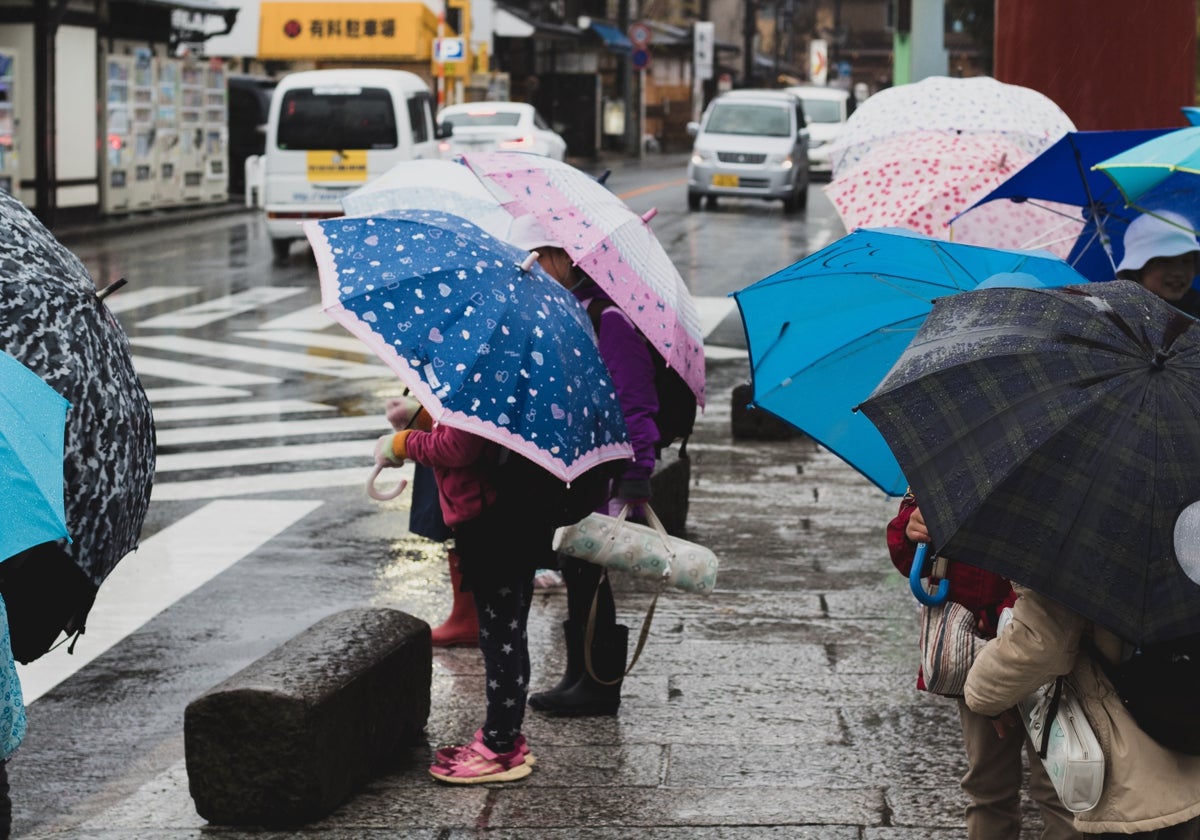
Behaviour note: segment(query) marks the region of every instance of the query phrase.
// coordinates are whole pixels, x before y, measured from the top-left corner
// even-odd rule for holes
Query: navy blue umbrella
[[[987,202],[1004,199],[1016,202],[1046,203],[1047,214],[1063,212],[1050,204],[1069,205],[1080,208],[1085,225],[1066,260],[1089,280],[1099,282],[1112,280],[1123,253],[1123,238],[1126,227],[1140,212],[1126,207],[1124,197],[1110,178],[1091,167],[1110,157],[1174,129],[1140,129],[1134,130],[1069,132],[996,188],[963,211],[960,216]]]

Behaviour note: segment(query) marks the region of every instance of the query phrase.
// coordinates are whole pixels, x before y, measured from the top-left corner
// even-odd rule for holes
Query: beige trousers
[[[1074,829],[1073,816],[1060,802],[1034,746],[1022,727],[1012,728],[1004,738],[998,737],[989,718],[971,711],[960,697],[958,703],[963,736],[968,762],[968,771],[961,781],[961,787],[970,800],[966,813],[968,840],[1019,840],[1021,827],[1020,791],[1022,782],[1022,751],[1027,752],[1030,769],[1030,797],[1037,804],[1043,819],[1042,840],[1077,840],[1086,836]]]

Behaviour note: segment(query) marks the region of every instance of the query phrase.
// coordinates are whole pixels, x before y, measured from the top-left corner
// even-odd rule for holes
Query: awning
[[[547,41],[577,41],[582,33],[580,29],[568,25],[535,20],[519,9],[497,3],[494,8],[493,21],[493,33],[494,37],[513,38],[530,38]]]
[[[496,7],[493,19],[493,35],[497,37],[526,38],[532,37],[536,30],[535,26],[503,8]]]
[[[615,26],[591,21],[588,28],[599,36],[610,51],[625,53],[631,53],[633,45],[629,38]]]

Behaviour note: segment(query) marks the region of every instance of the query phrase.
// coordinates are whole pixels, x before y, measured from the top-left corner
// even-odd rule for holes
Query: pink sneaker
[[[447,764],[458,753],[464,750],[469,749],[470,745],[464,745],[439,748],[434,755],[436,764]],[[514,748],[523,755],[525,763],[532,766],[536,763],[536,759],[530,751],[525,734],[519,734],[514,741]],[[483,743],[483,732],[480,728],[474,735],[474,740]]]
[[[436,780],[454,784],[471,784],[514,781],[528,776],[532,771],[532,767],[526,763],[519,749],[515,748],[507,753],[498,754],[489,749],[481,741],[477,740],[464,748],[459,749],[444,763],[437,761],[430,768],[430,773]]]

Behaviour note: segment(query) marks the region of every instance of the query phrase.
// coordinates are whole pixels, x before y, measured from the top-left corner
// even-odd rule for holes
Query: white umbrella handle
[[[377,488],[375,483],[383,468],[383,465],[376,464],[367,482],[366,488],[368,496],[373,499],[380,501],[385,501],[393,499],[400,495],[406,488],[408,483],[406,479],[401,479],[393,489],[389,490],[381,490]]]

